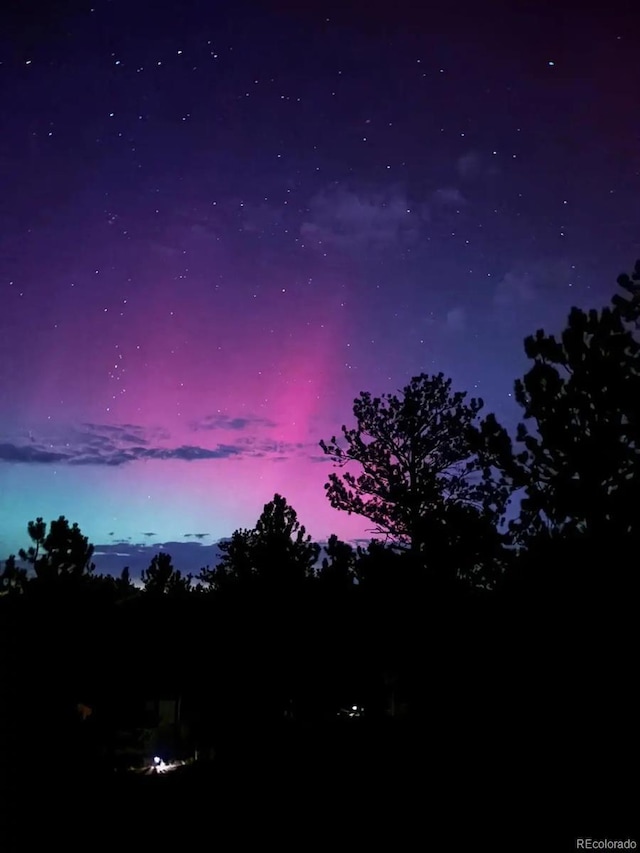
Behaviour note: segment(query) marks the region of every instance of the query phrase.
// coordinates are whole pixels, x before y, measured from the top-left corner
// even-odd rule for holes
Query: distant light
[[[353,711],[357,711],[358,710],[358,706],[354,705],[353,704],[352,709]]]
[[[162,764],[162,760],[160,757],[156,756],[155,756],[153,760],[155,765],[159,765]]]
[[[553,61],[548,61],[548,66],[552,67],[555,66],[555,62]]]

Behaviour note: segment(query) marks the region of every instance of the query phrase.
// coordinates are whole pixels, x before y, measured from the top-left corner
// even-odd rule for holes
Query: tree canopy
[[[331,473],[325,488],[332,507],[363,516],[373,522],[375,532],[429,560],[442,551],[448,537],[447,526],[455,516],[457,523],[470,518],[497,525],[503,515],[509,496],[509,481],[494,467],[488,437],[501,438],[503,431],[492,416],[481,422],[479,415],[484,401],[451,390],[452,382],[441,373],[434,376],[424,374],[415,377],[397,394],[384,394],[378,398],[365,391],[353,402],[356,427],[343,426],[341,439],[319,442],[323,450],[341,469],[353,462],[360,472]]]
[[[303,580],[312,574],[320,549],[298,520],[296,512],[281,495],[275,494],[273,500],[265,504],[254,529],[237,529],[229,539],[218,544],[223,556],[215,568],[202,570],[199,577],[204,583],[220,588],[231,584],[253,580],[267,581],[277,586]]]
[[[177,594],[189,592],[192,578],[190,574],[183,576],[180,570],[173,568],[171,556],[167,553],[158,553],[153,558],[147,570],[140,573],[145,592],[155,595]],[[125,578],[124,573],[121,579],[125,588],[128,581],[128,574]]]
[[[613,296],[612,302],[616,312],[622,319],[625,322],[631,325],[634,330],[640,330],[640,260],[637,260],[633,271],[630,275],[626,273],[621,274],[617,280],[618,285],[625,291],[627,295],[617,294]]]
[[[519,425],[517,438],[524,448],[517,458],[521,479],[526,491],[520,518],[515,528],[525,539],[545,534],[558,535],[585,534],[597,538],[638,533],[637,507],[640,495],[637,476],[640,459],[640,417],[637,402],[640,398],[640,348],[618,312],[608,308],[586,312],[573,307],[566,327],[559,338],[540,331],[525,340],[526,354],[535,362],[523,379],[516,382],[515,395],[524,412],[525,423]]]
[[[56,520],[52,520],[47,531],[47,526],[41,517],[28,523],[28,534],[33,544],[27,549],[21,549],[19,553],[20,559],[31,565],[37,579],[44,582],[60,578],[78,578],[90,575],[95,567],[91,560],[94,548],[89,542],[87,537],[83,536],[77,523],[70,524],[63,515]]]

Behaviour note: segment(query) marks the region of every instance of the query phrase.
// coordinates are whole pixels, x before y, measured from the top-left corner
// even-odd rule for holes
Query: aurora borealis
[[[519,414],[510,398],[514,379],[526,369],[521,339],[542,325],[550,332],[562,325],[571,305],[600,307],[615,291],[615,278],[640,255],[640,121],[637,108],[640,70],[632,12],[608,3],[606,17],[565,2],[436,4],[421,12],[415,4],[204,2],[87,2],[11,4],[0,15],[0,175],[0,559],[25,544],[28,519],[66,515],[96,544],[97,566],[135,565],[134,554],[179,542],[177,567],[196,571],[204,562],[200,548],[253,523],[275,491],[285,495],[315,539],[366,537],[369,524],[331,510],[322,488],[330,469],[317,444],[350,422],[351,402],[360,391],[394,392],[418,372],[443,372],[510,424]]]

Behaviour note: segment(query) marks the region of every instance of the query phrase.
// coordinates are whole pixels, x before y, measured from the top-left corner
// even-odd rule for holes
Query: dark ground
[[[389,845],[434,850],[575,850],[575,836],[633,838],[637,808],[637,773],[613,739],[597,749],[532,733],[498,740],[462,731],[431,731],[406,723],[371,724],[358,719],[329,725],[236,732],[218,745],[215,759],[155,777],[105,775],[42,762],[19,773],[3,801],[2,852],[79,848],[83,849],[232,850],[277,845],[277,849],[305,850],[330,845],[333,850]]]

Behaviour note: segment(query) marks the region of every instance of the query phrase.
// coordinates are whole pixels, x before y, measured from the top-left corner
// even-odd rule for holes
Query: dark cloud
[[[213,448],[190,445],[182,445],[178,447],[166,447],[150,446],[150,441],[139,435],[115,428],[105,428],[101,435],[94,424],[89,432],[70,431],[69,440],[58,441],[63,447],[57,448],[51,442],[46,445],[29,436],[27,444],[8,442],[0,444],[0,461],[19,463],[44,464],[64,464],[74,466],[101,466],[116,467],[140,460],[167,460],[172,459],[191,461],[233,458],[245,452],[242,446],[220,444]]]
[[[148,439],[130,433],[122,432],[119,437],[121,441],[141,444],[145,445],[149,443]]]
[[[108,447],[102,445],[97,450],[92,447],[90,451],[81,449],[74,453],[70,453],[68,457],[65,461],[68,465],[85,466],[95,465],[102,466],[119,466],[139,458],[143,458],[143,452],[147,448],[137,447],[130,448],[125,451],[112,446]]]
[[[205,566],[214,566],[219,562],[221,555],[217,543],[205,544],[198,542],[168,542],[160,543],[118,543],[96,544],[93,557],[97,572],[119,576],[125,567],[129,567],[132,579],[138,580],[142,571],[147,569],[154,556],[160,552],[170,554],[174,566],[184,573],[191,573],[195,575]]]
[[[166,448],[143,449],[137,448],[140,452],[138,458],[149,459],[180,459],[186,461],[191,461],[201,459],[215,459],[228,458],[242,454],[242,449],[238,447],[229,445],[219,445],[216,449],[211,449],[194,446],[185,445],[177,448]]]
[[[144,532],[140,535],[142,535],[146,537],[154,537],[158,535],[154,532]]]
[[[201,540],[208,537],[211,534],[205,533],[187,533],[183,535],[186,537],[184,538],[188,538],[192,537]]]
[[[64,462],[67,458],[66,454],[61,452],[48,450],[36,444],[20,445],[9,443],[0,443],[0,461],[20,463],[50,464]]]
[[[122,425],[87,423],[82,424],[82,428],[89,433],[94,433],[99,436],[106,434],[112,435],[116,438],[127,441],[146,443],[145,433],[144,428],[130,424]]]
[[[115,425],[86,422],[73,432],[78,438],[87,440],[92,437],[102,440],[109,435],[113,441],[119,441],[128,443],[147,444],[152,441],[168,439],[171,435],[162,427],[146,427],[128,423]]]
[[[300,443],[282,442],[270,437],[257,438],[253,435],[239,435],[235,443],[220,443],[213,447],[205,447],[198,445],[162,446],[157,436],[165,437],[161,430],[150,430],[150,436],[145,436],[142,428],[131,426],[124,427],[109,425],[84,424],[82,429],[71,428],[66,432],[61,432],[53,438],[37,439],[31,433],[26,437],[0,444],[0,461],[19,463],[117,467],[140,461],[182,460],[186,462],[238,458],[259,458],[270,457],[278,461],[295,456],[304,456],[311,446]],[[233,418],[215,415],[207,417],[191,428],[210,430],[225,428],[241,432],[253,426],[275,426],[270,420],[253,416]]]

